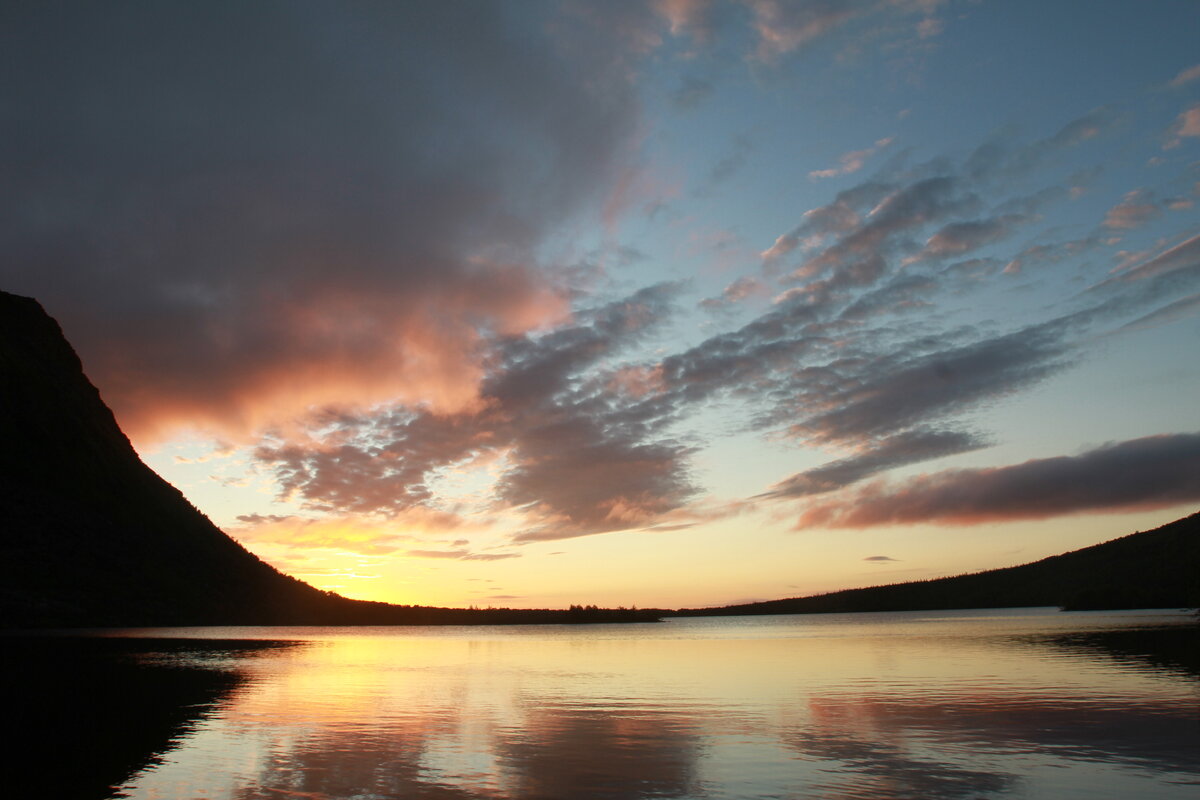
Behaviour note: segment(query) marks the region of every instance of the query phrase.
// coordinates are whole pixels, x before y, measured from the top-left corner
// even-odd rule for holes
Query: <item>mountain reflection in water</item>
[[[236,799],[299,798],[851,798],[1192,797],[1200,783],[1200,722],[1197,717],[1196,625],[1187,615],[1155,613],[1063,613],[1023,610],[673,620],[648,627],[396,629],[207,629],[138,632],[142,636],[194,636],[190,644],[152,639],[42,639],[39,680],[26,675],[26,707],[39,704],[44,720],[28,774],[41,789],[27,796]],[[127,739],[122,766],[95,764],[91,783],[63,793],[60,765],[76,761],[80,740]],[[104,696],[102,684],[129,669],[108,699],[79,702],[69,685]],[[21,668],[5,648],[8,687],[22,684]],[[143,769],[135,773],[126,764],[140,746]],[[133,706],[127,711],[111,699],[123,694]]]

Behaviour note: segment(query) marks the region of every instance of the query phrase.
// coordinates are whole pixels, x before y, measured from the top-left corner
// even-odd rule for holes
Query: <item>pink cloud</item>
[[[1164,150],[1174,149],[1182,145],[1185,138],[1200,137],[1200,104],[1196,104],[1181,113],[1168,131],[1168,138],[1163,146]]]
[[[848,5],[828,5],[788,3],[777,0],[747,0],[747,4],[752,11],[754,28],[759,37],[756,57],[761,60],[769,60],[797,49],[833,31],[858,15],[860,11]]]
[[[839,157],[839,166],[827,169],[809,172],[809,179],[821,179],[854,173],[858,171],[865,165],[866,161],[882,149],[887,147],[894,141],[894,137],[888,137],[876,141],[872,147],[845,153]]]
[[[1200,78],[1200,64],[1197,64],[1182,70],[1169,82],[1169,86],[1176,88],[1183,86]]]
[[[711,0],[654,0],[654,10],[668,22],[670,33],[674,36],[686,35],[701,43],[709,41],[713,34],[709,15],[713,4]]]
[[[761,252],[760,255],[764,260],[774,260],[786,255],[795,249],[799,245],[799,240],[794,234],[784,234],[778,237],[771,247]]]
[[[1150,199],[1148,194],[1145,190],[1139,189],[1128,192],[1120,203],[1109,210],[1102,224],[1109,229],[1126,230],[1138,227],[1160,215],[1161,211],[1157,204]]]

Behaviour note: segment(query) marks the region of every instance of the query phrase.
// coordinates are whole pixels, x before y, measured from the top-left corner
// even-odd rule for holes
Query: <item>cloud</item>
[[[521,543],[643,527],[679,506],[696,492],[685,467],[691,448],[660,433],[673,412],[646,383],[646,391],[612,390],[628,383],[629,368],[584,379],[602,361],[637,341],[667,314],[676,287],[665,285],[646,288],[627,298],[577,315],[577,323],[537,336],[509,337],[499,352],[500,361],[481,387],[481,408],[452,415],[404,408],[365,415],[345,415],[314,423],[325,432],[306,440],[263,445],[255,452],[259,462],[273,471],[282,494],[317,510],[402,515],[434,502],[432,483],[442,471],[473,460],[503,454],[494,490],[496,507],[514,509],[523,514],[529,525],[514,541]]]
[[[631,77],[610,56],[620,46],[608,32],[565,14],[556,23],[571,47],[543,35],[545,9],[480,2],[345,5],[269,1],[101,7],[80,3],[68,13],[30,3],[6,16],[8,68],[0,80],[6,159],[26,166],[8,176],[0,213],[5,288],[38,297],[61,322],[122,422],[137,435],[149,436],[178,423],[204,424],[242,434],[326,403],[421,402],[449,413],[477,402],[486,335],[519,333],[562,320],[568,311],[564,290],[538,269],[534,253],[542,238],[572,216],[602,203],[616,159],[633,133],[637,110]]]
[[[691,451],[671,440],[639,445],[612,438],[586,422],[577,421],[572,425],[555,425],[523,438],[520,466],[508,473],[498,487],[499,497],[515,506],[528,505],[537,527],[517,535],[514,542],[545,541],[593,533],[645,527],[696,493],[682,464]]]
[[[931,17],[923,20],[917,25],[918,38],[923,39],[932,38],[941,34],[944,29],[944,22],[940,19]]]
[[[1196,104],[1180,113],[1175,122],[1169,129],[1167,133],[1167,139],[1163,146],[1164,150],[1174,149],[1182,145],[1185,138],[1200,137],[1200,104]]]
[[[1022,250],[1005,265],[1003,272],[1007,274],[1018,274],[1031,267],[1043,267],[1063,262],[1065,260],[1078,257],[1099,244],[1099,240],[1093,237],[1088,238],[1031,245]]]
[[[1149,221],[1161,215],[1161,209],[1146,190],[1140,189],[1128,192],[1120,203],[1109,210],[1103,222],[1104,227],[1119,230],[1127,230],[1142,226]]]
[[[761,252],[760,256],[765,260],[774,260],[783,257],[792,251],[799,245],[800,241],[796,235],[792,234],[783,234],[776,238],[771,247]]]
[[[890,145],[893,141],[892,136],[878,140],[872,147],[845,153],[838,158],[838,166],[826,169],[809,172],[809,179],[824,179],[854,173],[860,170],[870,158],[882,149]]]
[[[800,224],[790,232],[779,236],[771,247],[759,254],[766,262],[774,261],[788,254],[804,241],[816,246],[828,236],[855,230],[862,222],[862,215],[879,202],[889,191],[893,191],[895,186],[869,181],[838,193],[833,203],[806,211],[802,216]]]
[[[871,0],[825,0],[821,2],[799,3],[782,0],[742,0],[752,13],[751,25],[757,36],[757,45],[752,57],[757,61],[772,62],[784,56],[816,45],[839,34],[854,41],[878,40],[883,35],[894,41],[909,39],[923,40],[937,35],[941,30],[941,21],[931,15],[942,0],[928,0],[875,2]],[[917,14],[925,17],[913,28],[899,21]]]
[[[1200,63],[1182,70],[1170,81],[1168,85],[1173,88],[1178,88],[1200,79]]]
[[[756,57],[762,60],[769,60],[797,49],[829,34],[865,12],[865,4],[852,2],[836,2],[801,4],[781,2],[777,0],[746,0],[753,15],[753,25],[759,38]]]
[[[948,325],[938,316],[904,317],[905,312],[936,309],[952,293],[995,274],[1005,259],[967,259],[930,273],[909,258],[916,253],[943,260],[1003,244],[1044,205],[1067,197],[1053,185],[997,200],[994,189],[1014,182],[1012,165],[1095,136],[1109,115],[1098,112],[1065,126],[1054,136],[995,155],[989,168],[977,151],[961,163],[945,158],[905,168],[892,166],[812,209],[764,255],[767,262],[802,252],[801,266],[785,278],[791,287],[748,323],[681,349],[648,354],[643,347],[671,312],[680,286],[653,286],[608,304],[577,308],[571,319],[548,329],[490,336],[474,405],[453,412],[401,405],[311,418],[308,438],[283,435],[257,449],[260,464],[273,472],[283,496],[317,510],[395,516],[416,508],[439,508],[438,482],[443,475],[486,464],[488,505],[478,511],[519,520],[514,545],[626,530],[670,530],[718,518],[690,468],[703,437],[680,425],[710,403],[736,402],[744,412],[729,425],[841,454],[828,463],[790,476],[762,494],[719,512],[725,516],[765,502],[833,503],[858,483],[894,469],[983,448],[991,439],[968,429],[961,417],[1062,373],[1078,360],[1088,336],[1105,324],[1155,319],[1153,308],[1195,291],[1200,269],[1188,241],[1132,264],[1130,269],[1070,300],[1071,310],[1045,321],[998,333]],[[1100,243],[1098,236],[1026,246],[1007,261],[1009,272],[1081,257]],[[764,288],[764,279],[746,276],[701,305],[709,310],[726,306]],[[992,212],[980,214],[986,192]],[[1187,313],[1181,305],[1162,314]]]
[[[761,297],[767,294],[767,286],[759,279],[752,276],[742,276],[727,286],[719,297],[703,299],[698,305],[709,311],[717,311],[740,303],[751,297]]]
[[[487,561],[502,560],[520,557],[522,553],[474,553],[466,549],[440,550],[411,549],[404,552],[405,555],[410,557],[440,559],[447,559],[467,561]]]
[[[862,560],[875,563],[897,562],[899,560],[888,556],[880,555],[864,557]]]
[[[962,178],[952,175],[941,175],[919,180],[891,191],[866,216],[861,222],[819,253],[809,259],[792,274],[795,279],[811,277],[832,268],[852,263],[859,263],[890,254],[896,238],[952,216],[970,212],[979,206],[979,198]]]
[[[1200,264],[1200,235],[1196,235],[1178,244],[1139,264],[1123,269],[1121,273],[1105,281],[1105,285],[1117,281],[1134,281],[1195,267]]]
[[[879,318],[885,315],[914,311],[931,307],[933,303],[932,299],[941,287],[938,281],[935,277],[910,273],[893,277],[885,286],[871,290],[861,295],[843,310],[839,316],[840,320],[861,320],[871,317]]]
[[[791,434],[818,442],[837,442],[882,436],[955,413],[1024,388],[1060,371],[1071,363],[1070,348],[1064,343],[1065,323],[1056,321],[1021,329],[1013,333],[910,356],[904,355],[903,347],[868,360],[853,361],[828,374],[796,375],[794,407],[822,409],[790,425]]]
[[[797,528],[814,526],[859,528],[879,525],[928,523],[963,525],[1024,519],[1041,519],[1068,514],[1147,510],[1200,501],[1200,433],[1152,436],[1104,445],[1076,456],[1037,459],[1005,467],[946,471],[917,477],[897,483],[874,486],[830,502],[810,505],[801,515]]]
[[[1006,214],[993,218],[952,223],[943,227],[926,241],[925,245],[919,253],[905,260],[906,263],[916,263],[921,261],[951,257],[958,257],[1008,237],[1016,227],[1031,220],[1028,216],[1017,214]]]
[[[708,43],[714,36],[713,5],[712,0],[653,0],[653,9],[667,21],[672,36],[688,36],[699,43]]]
[[[842,489],[874,474],[901,466],[979,449],[988,445],[976,435],[955,431],[910,430],[888,437],[863,448],[863,452],[810,469],[792,476],[777,484],[761,497],[776,499],[796,498],[821,494]]]

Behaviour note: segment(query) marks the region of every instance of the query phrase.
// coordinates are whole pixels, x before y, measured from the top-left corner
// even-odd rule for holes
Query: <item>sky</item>
[[[1051,3],[1016,0],[643,0],[624,2],[262,2],[7,2],[0,14],[0,289],[37,298],[57,320],[142,457],[233,538],[284,572],[354,598],[449,606],[563,607],[571,603],[695,608],[1007,567],[1157,526],[1200,508],[1200,4],[1190,1]]]

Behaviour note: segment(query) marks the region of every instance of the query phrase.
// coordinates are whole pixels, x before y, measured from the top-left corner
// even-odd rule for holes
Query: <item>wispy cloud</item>
[[[1200,79],[1200,63],[1182,70],[1170,81],[1168,85],[1173,88],[1179,88]]]
[[[830,178],[854,173],[859,171],[872,156],[888,146],[895,140],[891,137],[876,140],[874,145],[868,148],[847,152],[840,156],[836,167],[813,171],[809,173],[809,179],[819,179]]]
[[[491,561],[502,560],[520,557],[521,553],[517,552],[501,553],[480,553],[472,552],[466,549],[440,550],[416,549],[405,550],[405,555],[418,558],[445,559],[467,561]]]

